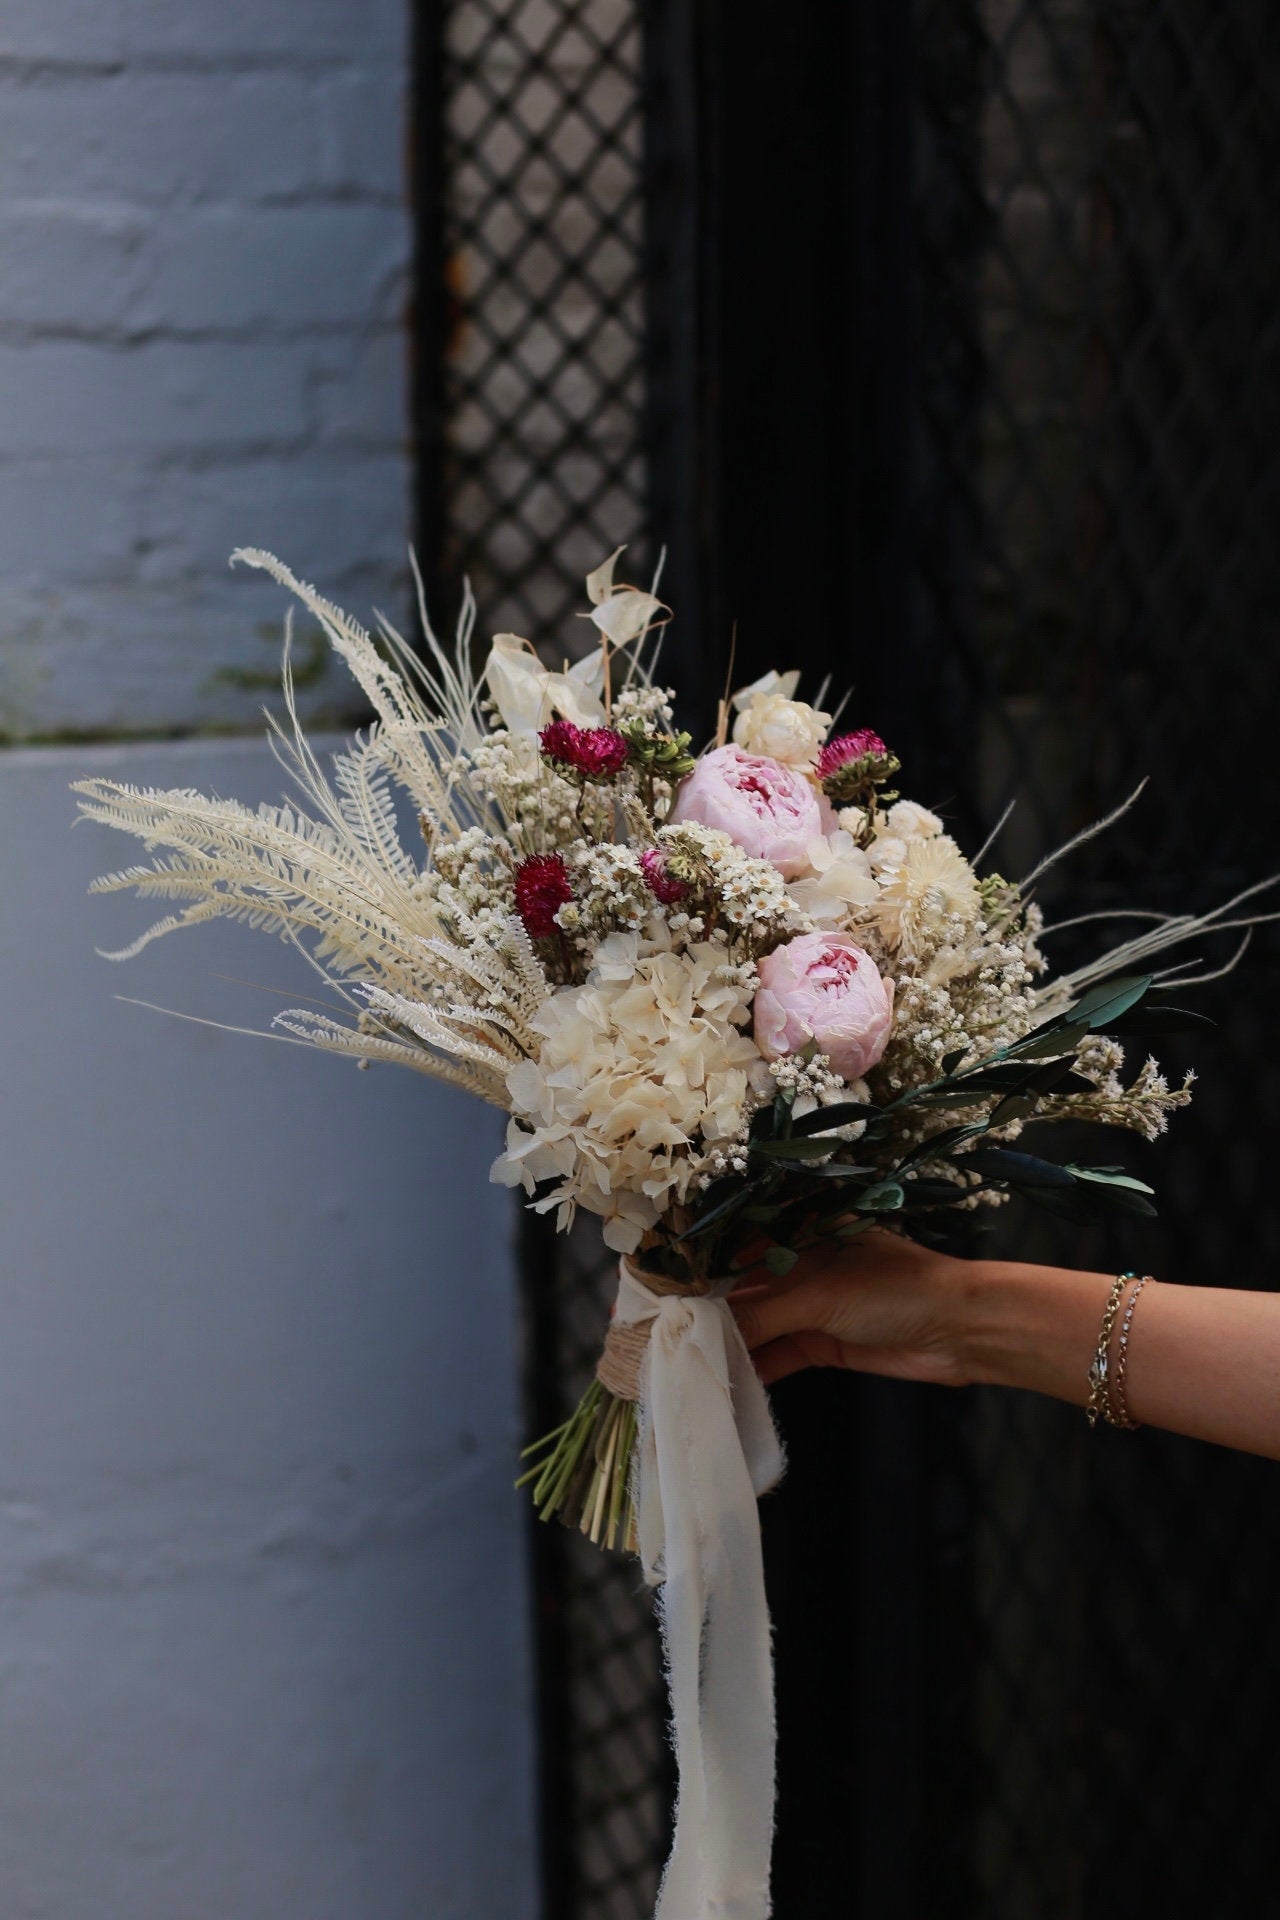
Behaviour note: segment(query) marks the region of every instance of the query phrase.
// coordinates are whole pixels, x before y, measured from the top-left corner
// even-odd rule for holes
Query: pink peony
[[[761,1054],[772,1060],[800,1050],[811,1041],[830,1059],[833,1069],[846,1081],[858,1080],[881,1059],[889,1038],[892,1020],[893,982],[882,977],[871,958],[846,934],[819,932],[797,937],[761,959],[758,968],[760,984],[754,1003],[754,1035]]]
[[[801,773],[773,759],[751,754],[731,744],[707,752],[679,787],[670,817],[672,822],[693,822],[727,833],[748,855],[771,862],[787,880],[807,870],[809,843],[836,830],[836,819],[828,802]]]

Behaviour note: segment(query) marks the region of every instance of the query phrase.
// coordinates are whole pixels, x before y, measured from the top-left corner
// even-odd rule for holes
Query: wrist
[[[964,1385],[1004,1384],[1005,1351],[1016,1323],[1011,1282],[1013,1263],[984,1260],[956,1261],[956,1276],[947,1290],[944,1339],[956,1377]]]
[[[1045,1393],[1082,1405],[1088,1396],[1088,1371],[1113,1276],[1006,1261],[968,1262],[965,1281],[958,1293],[954,1338],[957,1370],[972,1384],[1014,1386]]]

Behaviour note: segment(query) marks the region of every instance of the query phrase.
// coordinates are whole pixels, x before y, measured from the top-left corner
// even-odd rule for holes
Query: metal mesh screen
[[[629,541],[627,578],[645,576],[645,492],[639,8],[625,0],[468,0],[443,6],[443,242],[448,300],[446,357],[441,376],[442,574],[472,579],[483,633],[513,629],[559,657],[587,643],[582,576],[618,545]],[[541,1725],[545,1902],[554,1919],[629,1920],[651,1913],[667,1815],[667,1757],[658,1647],[650,1600],[633,1565],[557,1528],[537,1528],[535,1558],[543,1673]],[[550,1428],[565,1417],[595,1367],[616,1273],[589,1222],[566,1242],[529,1226],[526,1264],[533,1427]]]
[[[1280,271],[1271,233],[1280,87],[1262,0],[867,0],[855,13],[869,58],[846,74],[850,114],[870,124],[888,98],[911,152],[908,184],[858,173],[861,198],[885,195],[898,288],[885,290],[840,226],[832,189],[812,249],[860,280],[854,309],[906,314],[896,345],[908,419],[883,473],[855,431],[840,444],[863,507],[900,485],[910,498],[878,574],[902,574],[902,619],[887,636],[854,604],[848,631],[889,657],[879,688],[910,752],[907,789],[941,806],[971,845],[1016,796],[998,861],[1013,873],[1151,775],[1149,798],[1044,892],[1054,915],[1125,904],[1203,905],[1269,867],[1274,784],[1269,734],[1280,549],[1271,527],[1280,498]],[[1272,1468],[1157,1435],[1089,1435],[1076,1412],[1017,1397],[796,1383],[868,1442],[793,1454],[794,1476],[816,1475],[807,1508],[841,1516],[821,1568],[847,1567],[861,1725],[802,1725],[830,1654],[788,1629],[779,1717],[813,1780],[855,1745],[867,1802],[851,1867],[835,1819],[823,1872],[780,1827],[779,1920],[851,1914],[1074,1920],[1088,1912],[1270,1914],[1280,1678],[1267,1615],[1280,1570],[1280,1515]],[[559,651],[571,642],[583,571],[645,525],[647,497],[682,502],[656,531],[715,581],[723,497],[750,491],[733,459],[704,465],[699,384],[726,406],[739,374],[728,348],[705,377],[703,258],[728,247],[698,197],[728,197],[757,119],[714,97],[725,71],[743,77],[730,10],[590,0],[460,0],[443,6],[441,205],[449,310],[439,391],[443,575],[471,574],[485,631],[509,627]],[[537,1530],[549,1917],[624,1920],[650,1913],[667,1816],[668,1763],[652,1616],[632,1569],[555,1530]],[[1136,1160],[1165,1196],[1160,1229],[1090,1244],[1019,1229],[1006,1251],[1198,1280],[1269,1285],[1280,1255],[1280,1204],[1268,1179],[1280,1106],[1280,1062],[1270,1018],[1280,954],[1264,936],[1241,973],[1200,1002],[1219,1016],[1196,1105],[1163,1147]],[[589,1229],[568,1246],[528,1242],[536,1423],[560,1419],[593,1363],[613,1274]],[[786,441],[790,374],[815,325],[807,295],[768,348],[776,389],[776,437],[796,458],[773,482],[779,496],[797,484],[822,422]],[[646,318],[668,248],[685,261],[659,355]],[[815,183],[782,151],[767,172],[793,167],[795,221],[803,223]],[[743,22],[752,64],[769,68],[770,22]],[[855,12],[835,0],[818,14],[833,51]],[[861,388],[832,377],[828,409],[844,422]],[[877,245],[875,208],[843,205],[864,246]],[[820,1550],[782,1541],[795,1589]],[[816,59],[800,10],[788,17],[794,58]],[[735,307],[726,343],[768,324]],[[789,234],[775,198],[770,254]],[[912,1779],[881,1781],[886,1750]]]
[[[508,629],[564,649],[579,630],[583,574],[641,528],[646,475],[639,425],[643,415],[639,10],[623,0],[465,0],[445,7],[445,245],[453,307],[452,340],[444,376],[446,563],[453,573],[469,573],[490,630]]]
[[[1203,904],[1269,869],[1271,663],[1280,575],[1271,528],[1280,493],[1277,337],[1280,279],[1266,201],[1276,162],[1276,75],[1262,4],[1220,8],[1201,0],[987,0],[918,7],[917,260],[920,325],[915,612],[939,674],[933,724],[950,729],[951,810],[972,830],[1016,795],[1020,808],[997,853],[1012,872],[1151,775],[1152,793],[1119,830],[1084,850],[1048,897],[1053,916],[1140,898],[1171,909]],[[1272,1468],[1162,1436],[1090,1436],[1072,1412],[986,1393],[951,1413],[966,1460],[973,1690],[943,1734],[963,1751],[971,1782],[961,1833],[943,1805],[932,1810],[951,1878],[935,1889],[936,1908],[1050,1920],[1092,1911],[1267,1913],[1280,1762],[1268,1732],[1280,1707],[1280,1661],[1266,1627],[1267,1597],[1280,1573],[1280,1519]],[[1243,973],[1201,1001],[1223,1024],[1201,1052],[1206,1081],[1167,1144],[1140,1161],[1164,1195],[1160,1229],[1091,1245],[1046,1235],[1045,1254],[1071,1264],[1147,1266],[1174,1280],[1274,1285],[1280,1214],[1264,1173],[1280,1102],[1280,1063],[1266,1009],[1280,975],[1274,941],[1262,938]]]

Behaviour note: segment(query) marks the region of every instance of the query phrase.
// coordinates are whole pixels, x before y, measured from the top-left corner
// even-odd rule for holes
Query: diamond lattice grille
[[[645,490],[639,8],[622,0],[468,0],[444,7],[444,219],[450,326],[443,395],[444,573],[471,576],[483,632],[515,630],[558,657],[585,646],[583,575],[626,541],[631,578],[644,572]],[[637,1920],[651,1914],[667,1814],[667,1752],[652,1604],[632,1566],[555,1527],[536,1539],[543,1654],[546,1881],[556,1920]],[[548,1426],[563,1418],[585,1385],[597,1358],[615,1277],[590,1224],[529,1262],[541,1278],[527,1302],[536,1367],[534,1419]]]
[[[954,812],[971,829],[1019,801],[999,862],[1015,873],[1150,775],[1146,803],[1044,889],[1052,918],[1140,898],[1174,910],[1207,903],[1271,868],[1270,659],[1280,578],[1271,526],[1280,495],[1277,339],[1280,279],[1265,198],[1276,164],[1276,83],[1262,5],[1219,8],[1198,0],[1043,1],[921,5],[917,184],[921,287],[917,611],[939,669],[934,711],[939,764],[949,750]],[[957,1876],[936,1908],[1052,1920],[1102,1909],[1127,1912],[1268,1911],[1267,1812],[1280,1803],[1280,1767],[1267,1732],[1280,1705],[1280,1676],[1262,1618],[1280,1566],[1280,1511],[1265,1467],[1164,1436],[1090,1436],[1070,1411],[983,1393],[948,1416],[968,1466],[970,1637],[978,1656],[973,1691],[939,1735],[963,1753],[969,1826],[945,1844]],[[1280,1218],[1266,1173],[1280,1101],[1280,1063],[1269,1013],[1280,972],[1275,942],[1263,935],[1243,973],[1199,1001],[1222,1025],[1200,1049],[1205,1083],[1168,1143],[1135,1159],[1165,1196],[1160,1229],[1093,1242],[1016,1232],[1005,1246],[1078,1265],[1149,1267],[1173,1280],[1274,1285]]]
[[[452,570],[469,573],[487,620],[563,650],[580,630],[581,577],[615,546],[634,539],[641,523],[645,473],[638,427],[643,414],[639,37],[637,9],[618,0],[471,0],[446,8],[446,245],[456,318],[446,374],[448,555]]]

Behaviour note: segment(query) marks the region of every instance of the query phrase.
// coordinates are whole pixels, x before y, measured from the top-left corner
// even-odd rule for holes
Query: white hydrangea
[[[769,1093],[770,1073],[748,1033],[755,967],[728,963],[723,947],[708,941],[677,951],[655,921],[645,937],[618,932],[603,940],[585,984],[553,993],[531,1024],[543,1040],[538,1057],[513,1066],[506,1078],[513,1116],[505,1150],[491,1170],[494,1180],[532,1193],[537,1183],[552,1178],[558,1183],[538,1208],[558,1207],[563,1226],[579,1205],[603,1217],[605,1243],[619,1252],[630,1252],[667,1209],[685,1199],[716,1147],[740,1137],[748,1104]]]
[[[857,846],[851,834],[842,830],[811,842],[808,850],[809,872],[789,883],[788,892],[797,909],[819,928],[845,928],[859,911],[878,902],[879,890],[867,853]]]

